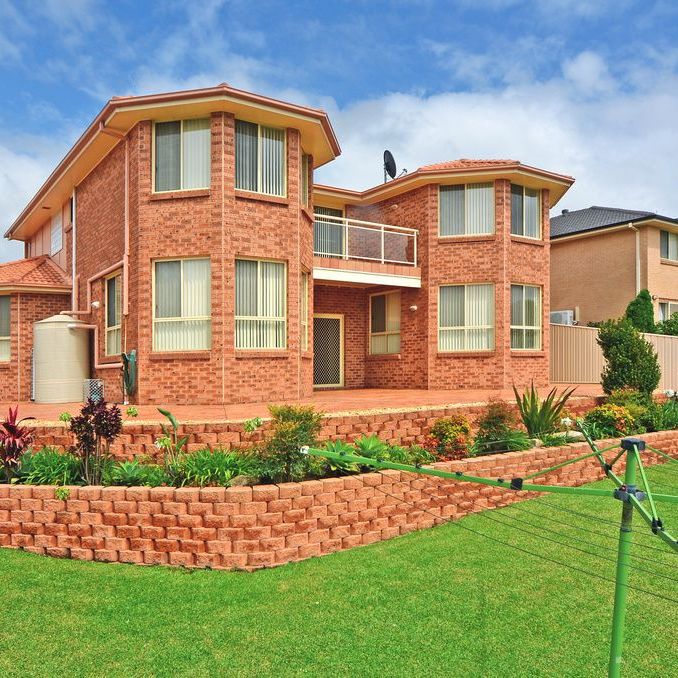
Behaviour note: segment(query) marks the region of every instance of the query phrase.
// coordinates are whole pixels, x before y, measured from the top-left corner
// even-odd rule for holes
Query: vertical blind
[[[522,285],[511,285],[511,349],[541,349],[541,287]]]
[[[540,203],[538,190],[512,184],[511,187],[511,234],[534,238],[540,238]]]
[[[438,342],[439,350],[444,352],[459,351],[489,350],[494,348],[494,284],[470,284],[468,285],[457,285],[441,286],[439,293],[439,335]]]
[[[117,355],[121,354],[121,331],[122,301],[121,278],[120,275],[107,279],[106,284],[106,356]]]
[[[342,209],[337,209],[317,206],[314,209],[316,215],[314,226],[314,253],[326,256],[343,256],[345,248],[345,227],[341,220],[343,213]],[[323,216],[335,217],[339,219],[322,219]]]
[[[309,280],[310,276],[308,273],[302,272],[300,280],[300,343],[302,351],[307,351],[309,346],[309,322],[308,317],[309,303]]]
[[[235,344],[238,349],[280,349],[286,347],[286,267],[284,263],[259,260],[244,260],[237,259],[236,265]]]
[[[211,272],[209,259],[183,259],[177,260],[155,262],[155,308],[153,346],[155,351],[205,350],[211,348]]]
[[[370,354],[392,354],[400,352],[401,297],[400,292],[374,295],[370,296]]]
[[[194,119],[190,120],[155,123],[155,191],[159,192],[164,191],[203,188],[209,188],[210,180],[210,119]]]
[[[4,295],[0,297],[0,361],[6,362],[10,360],[10,295]]]
[[[236,188],[278,196],[284,196],[286,192],[285,130],[276,128],[267,127],[244,121],[236,120],[236,145],[235,150],[236,160]]]
[[[61,210],[52,217],[50,231],[50,255],[54,255],[62,249],[62,216]]]
[[[665,231],[660,231],[660,257],[666,259],[676,261],[678,261],[678,234]]]
[[[494,202],[494,186],[492,182],[474,184],[447,186],[441,186],[439,190],[439,205],[440,218],[439,231],[442,236],[460,235],[493,234],[495,229]]]

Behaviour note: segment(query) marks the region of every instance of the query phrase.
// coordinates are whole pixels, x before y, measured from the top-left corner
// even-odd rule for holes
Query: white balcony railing
[[[417,230],[409,228],[326,215],[315,214],[314,235],[314,254],[321,257],[340,258],[347,260],[360,260],[415,266],[417,265]]]

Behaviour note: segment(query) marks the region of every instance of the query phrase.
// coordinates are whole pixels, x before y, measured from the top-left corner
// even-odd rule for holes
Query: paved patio
[[[515,398],[512,390],[468,390],[355,389],[349,390],[318,391],[310,398],[287,402],[314,405],[317,410],[327,413],[350,413],[400,410],[407,411],[450,405],[463,405],[482,404],[493,398],[500,398],[511,401]],[[235,421],[268,415],[268,402],[222,405],[185,405],[161,406],[171,410],[180,421],[189,422]],[[23,401],[19,406],[20,417],[32,416],[41,421],[50,422],[58,420],[59,414],[66,411],[76,415],[83,403],[53,404],[39,404]],[[163,420],[155,405],[137,405],[139,421],[154,422]],[[594,397],[602,395],[601,386],[592,384],[574,385],[577,389],[573,397]],[[9,406],[13,406],[17,403],[0,403],[0,416],[4,415]],[[557,384],[559,392],[569,385]],[[541,388],[539,393],[546,394],[549,388]]]

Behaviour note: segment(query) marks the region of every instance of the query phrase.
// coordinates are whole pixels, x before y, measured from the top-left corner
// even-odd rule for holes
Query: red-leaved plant
[[[0,461],[2,465],[3,477],[6,482],[10,482],[19,463],[19,459],[32,443],[32,432],[27,427],[20,425],[25,421],[35,417],[28,417],[18,420],[18,406],[13,409],[10,406],[7,418],[0,425]]]

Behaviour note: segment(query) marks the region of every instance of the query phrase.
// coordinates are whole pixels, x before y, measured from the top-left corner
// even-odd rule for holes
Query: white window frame
[[[460,184],[451,184],[439,185],[438,190],[438,236],[441,238],[451,238],[476,237],[490,236],[496,234],[496,189],[494,181],[488,182],[476,182]],[[466,194],[469,186],[478,185],[490,185],[491,183],[493,196],[492,205],[491,230],[480,233],[469,233],[467,229],[468,221],[468,202]],[[455,186],[464,186],[464,232],[456,234],[442,234],[441,209],[441,192]]]
[[[310,272],[302,271],[300,279],[300,347],[302,352],[307,352],[309,349],[309,301],[310,279]]]
[[[287,262],[274,259],[250,257],[241,257],[236,257],[236,261],[240,260],[257,262],[257,298],[257,306],[261,306],[261,286],[260,282],[261,268],[261,263],[265,262],[279,264],[283,266],[283,285],[284,311],[285,315],[281,317],[263,316],[259,315],[255,316],[240,316],[234,313],[234,345],[237,351],[282,351],[287,350],[288,344],[288,324],[287,320],[288,312],[288,271]],[[245,347],[237,346],[237,320],[258,320],[277,321],[283,323],[285,340],[283,346],[279,347]],[[235,308],[235,297],[237,297],[237,275],[234,273],[234,310]]]
[[[211,158],[211,118],[199,117],[197,118],[189,118],[178,120],[168,120],[154,121],[152,127],[152,194],[159,194],[173,193],[181,191],[197,191],[210,189],[211,177],[211,161],[210,161],[208,170],[208,184],[203,187],[199,187],[183,188],[183,181],[184,145],[183,143],[184,122],[191,120],[209,120],[210,141],[209,143],[210,151],[209,155]],[[179,146],[180,162],[179,172],[180,188],[167,189],[160,191],[156,189],[156,124],[168,122],[179,122],[181,126],[180,131],[180,142]]]
[[[523,325],[515,325],[511,316],[510,323],[509,342],[511,351],[528,352],[541,351],[543,347],[543,290],[542,286],[526,283],[511,283],[509,291],[509,313],[512,313],[512,304],[511,299],[513,287],[532,288],[538,290],[539,294],[538,298],[539,306],[537,316],[539,324],[536,326],[521,324]],[[538,346],[526,348],[514,347],[511,340],[511,334],[512,330],[538,330],[539,341]],[[525,295],[523,291],[523,320],[525,317]]]
[[[210,288],[212,281],[211,261],[209,257],[204,257],[196,256],[194,257],[182,257],[160,258],[152,260],[152,350],[155,352],[166,353],[199,352],[211,350],[211,329],[212,315],[202,316],[191,316],[169,317],[156,318],[156,264],[176,261],[181,262],[180,277],[180,288],[183,294],[183,262],[190,260],[205,260],[210,261]],[[188,320],[197,321],[210,321],[210,347],[204,348],[156,349],[156,333],[155,329],[156,323],[177,322],[183,322]],[[182,308],[183,310],[183,297],[182,295]]]
[[[670,318],[674,313],[678,313],[678,301],[668,300],[660,300],[658,303],[659,318],[660,322],[662,322]]]
[[[511,183],[509,188],[510,198],[509,212],[511,221],[509,230],[512,237],[524,238],[530,240],[539,241],[543,239],[542,190],[518,184]],[[537,194],[537,236],[527,235],[525,225],[525,189],[534,190]],[[522,193],[523,207],[522,211],[523,219],[522,227],[523,233],[521,234],[513,232],[512,206],[513,193],[512,189],[514,185],[522,189]]]
[[[676,233],[662,229],[660,232],[660,258],[664,261],[669,261],[674,262],[678,261],[678,233]],[[662,238],[662,234],[666,234],[667,242],[667,250],[666,257],[662,252],[662,248],[661,244]],[[676,252],[676,257],[670,257],[672,246],[672,241],[675,241],[674,248]]]
[[[105,278],[105,356],[112,356],[119,355],[122,350],[122,338],[121,334],[122,324],[122,291],[121,287],[122,279],[122,274],[119,271]],[[119,321],[117,325],[110,326],[108,323],[108,312],[111,302],[109,295],[109,280],[115,280],[115,297],[112,301],[116,309],[116,316],[119,308]],[[118,333],[120,346],[118,352],[109,352],[109,335],[117,331]]]
[[[271,196],[279,198],[286,198],[288,194],[287,155],[287,147],[288,141],[287,136],[287,129],[269,125],[264,125],[248,120],[238,118],[236,121],[246,122],[257,126],[257,190],[242,188],[235,186],[235,190],[245,192]],[[262,190],[263,180],[263,164],[261,160],[262,146],[262,128],[279,130],[283,132],[283,163],[282,172],[284,185],[282,194],[272,193],[267,193]],[[234,141],[234,183],[237,179],[237,165],[238,159],[235,150],[235,138]],[[238,130],[234,130],[236,135]]]
[[[7,359],[0,359],[0,362],[5,363],[11,361],[11,335],[5,336],[0,336],[0,345],[7,344]],[[7,299],[8,326],[11,334],[11,295],[0,295],[0,299]]]
[[[398,355],[401,351],[401,347],[400,343],[402,339],[401,334],[402,312],[402,298],[400,290],[393,290],[393,291],[373,293],[369,295],[368,317],[369,329],[369,355]],[[388,297],[397,295],[398,299],[399,321],[399,330],[390,330],[386,329],[382,332],[374,332],[372,328],[372,306],[374,297],[381,296]],[[388,336],[399,336],[399,351],[373,351],[372,344],[373,337],[387,337],[387,347],[388,345]],[[389,327],[388,304],[386,300],[385,305],[385,328]]]
[[[50,256],[53,256],[60,252],[63,248],[63,222],[61,209],[53,215],[50,221]]]
[[[495,283],[484,281],[470,283],[447,283],[439,285],[438,289],[437,308],[437,349],[439,353],[487,353],[496,350],[496,287]],[[492,303],[491,307],[492,315],[492,325],[487,325],[441,326],[440,322],[441,294],[441,289],[449,287],[461,287],[478,286],[481,285],[492,287]],[[451,350],[441,348],[441,331],[446,331],[449,330],[464,330],[464,348]],[[468,338],[469,332],[475,330],[492,330],[492,345],[487,349],[469,348]],[[469,315],[468,310],[468,299],[465,289],[464,296],[464,314],[466,318]]]

